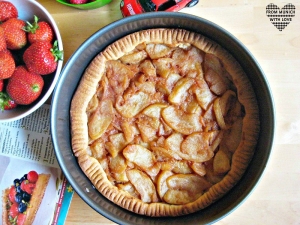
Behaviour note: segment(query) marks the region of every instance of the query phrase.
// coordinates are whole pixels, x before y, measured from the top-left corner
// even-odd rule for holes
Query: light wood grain
[[[264,175],[257,187],[250,196],[241,206],[226,217],[218,222],[219,225],[261,224],[265,225],[300,224],[300,149],[300,37],[300,0],[289,1],[277,0],[270,1],[252,0],[201,0],[196,7],[183,9],[181,12],[192,14],[209,20],[223,27],[239,39],[252,53],[264,71],[272,91],[276,108],[276,135],[272,154]],[[37,0],[49,10],[59,27],[63,40],[65,55],[65,63],[71,55],[88,37],[107,24],[122,18],[119,8],[119,1],[113,0],[110,4],[98,9],[85,11],[71,8],[60,4],[53,0]],[[92,209],[75,194],[71,204],[66,223],[68,225],[84,224],[89,225],[97,224],[110,225],[114,223],[97,213]],[[291,23],[281,32],[272,25],[266,15],[266,6],[271,2],[281,7],[290,2],[296,6],[296,14]]]

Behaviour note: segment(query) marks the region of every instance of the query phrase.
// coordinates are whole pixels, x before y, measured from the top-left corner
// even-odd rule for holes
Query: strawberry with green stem
[[[17,105],[15,101],[11,99],[9,95],[8,94],[4,92],[0,92],[0,110],[2,111],[6,110],[10,110],[17,107]]]
[[[39,19],[35,14],[34,17],[34,21],[35,22],[31,23],[27,21],[26,23],[28,24],[22,29],[28,33],[28,40],[31,44],[38,41],[45,41],[52,42],[54,35],[51,25],[48,22],[44,21],[39,21]]]
[[[25,21],[22,20],[17,18],[11,18],[0,25],[4,30],[4,32],[7,48],[13,50],[17,50],[23,48],[27,43],[27,35],[23,28],[25,25]]]
[[[55,41],[53,45],[49,42],[45,41],[39,41],[30,45],[25,51],[23,56],[23,60],[26,66],[30,72],[33,72],[42,75],[46,75],[51,73],[55,71],[57,67],[58,61],[63,59],[63,51],[59,50],[57,41]]]
[[[13,74],[8,81],[8,83],[6,87],[6,90],[9,96],[18,104],[22,105],[26,105],[30,104],[36,100],[40,95],[42,91],[44,85],[44,81],[41,75],[34,73],[28,71],[26,67],[21,65],[16,68]]]

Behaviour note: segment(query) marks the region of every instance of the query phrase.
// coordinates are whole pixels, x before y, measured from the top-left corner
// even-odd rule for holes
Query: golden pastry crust
[[[251,85],[245,73],[235,59],[219,45],[199,34],[180,29],[150,29],[131,34],[113,43],[98,55],[94,59],[86,70],[72,100],[70,113],[71,117],[72,148],[82,170],[100,192],[107,198],[118,205],[126,209],[139,214],[151,216],[176,216],[188,214],[203,209],[214,202],[228,192],[239,180],[248,166],[254,152],[259,132],[259,119],[256,98]],[[181,146],[186,145],[186,152],[179,151],[171,154],[173,162],[178,163],[179,159],[186,159],[180,168],[185,168],[192,171],[189,175],[168,170],[168,164],[163,164],[158,176],[156,171],[157,157],[154,163],[142,159],[143,165],[131,155],[139,152],[152,158],[153,149],[159,150],[161,146],[157,144],[152,148],[143,148],[139,145],[132,144],[124,145],[121,150],[115,152],[109,146],[105,145],[105,153],[93,152],[91,146],[99,137],[91,135],[90,126],[91,116],[87,109],[91,108],[93,104],[93,97],[99,88],[100,81],[108,72],[107,65],[120,62],[124,64],[134,64],[137,57],[137,64],[141,64],[141,58],[148,59],[149,55],[145,56],[142,50],[151,45],[158,48],[167,48],[192,51],[196,52],[197,57],[202,57],[202,62],[194,65],[198,75],[188,74],[182,79],[178,89],[188,91],[195,82],[202,84],[203,79],[197,80],[195,76],[201,75],[210,87],[211,95],[210,104],[202,103],[198,98],[198,103],[201,107],[192,108],[193,111],[202,110],[201,118],[205,119],[203,113],[208,112],[210,106],[214,111],[214,120],[219,124],[209,127],[202,127],[202,122],[195,121],[193,116],[185,116],[190,124],[178,129],[178,121],[173,122],[169,115],[182,117],[176,105],[182,105],[182,96],[175,91],[167,94],[168,98],[176,107],[166,107],[163,117],[175,135],[182,134],[171,141],[182,137],[186,141],[180,142]],[[206,153],[206,157],[191,156],[187,149],[197,149],[189,144],[199,140],[209,133],[215,149]],[[125,182],[115,182],[115,174],[108,171],[105,159],[109,158],[109,164],[115,157],[119,157],[126,162],[129,166],[125,171],[126,175],[121,178]],[[239,109],[237,119],[228,126],[226,120],[222,116],[222,101],[230,101],[227,99],[235,99],[235,106]],[[134,117],[149,105],[140,103],[131,106],[131,112],[115,101],[112,108],[125,117]],[[202,188],[201,192],[193,190],[194,196],[190,199],[190,193],[180,183],[184,178],[190,182],[200,182]],[[226,76],[221,83],[226,85],[224,92],[211,77],[216,77],[215,65],[220,63],[222,70],[222,75]],[[225,139],[230,139],[230,134],[236,130],[232,127],[241,127],[238,134],[240,138],[238,143],[222,142],[221,136],[225,135]],[[150,191],[146,194],[136,185],[141,179],[145,183],[149,182]],[[151,62],[165,57],[167,53],[149,56]],[[98,125],[108,129],[110,123],[109,116]],[[162,186],[167,182],[169,192],[167,196],[158,185],[160,181]],[[175,194],[186,195],[186,199],[179,198],[182,202],[178,201],[173,203]],[[109,111],[110,103],[102,100],[101,104],[106,104],[104,108]],[[157,190],[152,194],[151,178]],[[143,123],[139,128],[140,135],[145,127]],[[198,88],[192,94],[202,96],[202,92],[197,92]],[[228,145],[235,145],[235,149],[230,151]],[[124,186],[130,179],[131,185],[124,187]],[[135,189],[133,191],[123,191],[127,188]],[[169,153],[162,149],[165,157]],[[206,170],[201,174],[203,164]],[[169,141],[165,135],[164,143]],[[143,142],[149,137],[142,137]],[[134,56],[129,54],[140,52]],[[155,52],[161,53],[165,50],[161,50]],[[213,172],[218,170],[218,176]],[[213,126],[219,127],[215,131]],[[137,96],[142,99],[144,95]],[[156,157],[161,154],[156,152]],[[166,179],[163,179],[162,172]],[[149,54],[149,49],[145,51]],[[215,164],[211,162],[215,160]]]
[[[25,225],[29,225],[33,224],[34,218],[35,220],[36,215],[41,203],[47,187],[50,178],[50,174],[39,174],[38,180],[37,180],[35,188],[31,196],[31,198],[29,202],[29,205],[26,211],[26,218],[24,224]],[[2,216],[3,225],[9,225],[11,224],[8,219],[9,214],[9,210],[8,205],[9,200],[8,196],[9,192],[9,188],[8,188],[4,190],[3,189],[2,203],[2,207],[3,211]]]
[[[2,220],[4,224],[5,225],[9,224],[8,221],[8,210],[6,210],[7,206],[8,196],[9,192],[9,188],[8,188],[4,190],[3,189],[2,198]]]
[[[36,183],[36,185],[34,190],[32,194],[31,200],[29,203],[31,207],[29,207],[26,211],[26,220],[24,224],[24,225],[28,225],[33,224],[34,218],[35,220],[36,215],[41,203],[45,193],[50,178],[50,174],[39,174],[39,177]]]

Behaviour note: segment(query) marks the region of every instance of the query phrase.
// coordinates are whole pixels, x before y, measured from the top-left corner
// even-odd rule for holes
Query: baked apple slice
[[[153,166],[155,162],[155,157],[153,153],[151,151],[144,147],[140,145],[128,145],[125,149],[124,147],[123,153],[124,157],[129,161],[132,162],[137,165],[145,171],[149,168]]]
[[[194,132],[197,132],[202,130],[202,126],[200,122],[199,115],[197,114],[189,114],[171,105],[162,110],[162,116],[166,123],[172,128],[178,132],[183,134],[188,135]]]
[[[166,192],[163,198],[167,202],[171,204],[185,204],[193,201],[200,197],[203,193],[206,190],[211,187],[211,184],[203,178],[197,175],[193,174],[174,174],[176,175],[169,176],[166,180],[167,185],[169,189]]]
[[[158,197],[156,191],[156,189],[151,179],[143,172],[137,169],[127,170],[127,176],[132,184],[136,189],[140,195],[143,202],[158,202]]]

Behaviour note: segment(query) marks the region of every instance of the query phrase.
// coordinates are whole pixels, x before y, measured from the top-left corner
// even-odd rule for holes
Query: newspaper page
[[[64,224],[73,194],[73,190],[71,186],[64,177],[57,161],[52,143],[50,131],[50,105],[45,104],[30,115],[19,120],[5,123],[0,123],[0,186],[2,193],[2,203],[0,206],[2,215],[6,215],[11,224],[17,224],[17,220],[22,220],[31,219],[26,212],[36,210],[38,211],[34,216],[33,221],[33,225],[49,225]],[[35,199],[38,194],[42,196],[40,205],[31,205],[30,202],[39,202]],[[33,174],[38,174],[38,179],[36,182]],[[26,200],[24,192],[30,195]],[[4,223],[2,220],[0,224]]]

